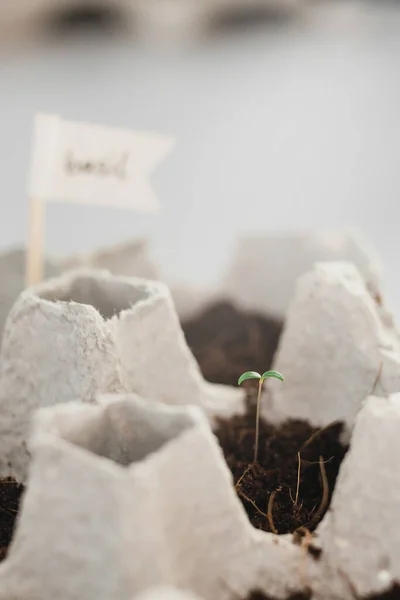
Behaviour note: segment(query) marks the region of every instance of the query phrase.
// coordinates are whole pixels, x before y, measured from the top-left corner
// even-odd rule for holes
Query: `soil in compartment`
[[[253,591],[247,596],[246,600],[276,600],[276,599],[260,591]],[[311,596],[311,592],[299,592],[290,595],[284,600],[310,600]]]
[[[255,382],[245,382],[248,393],[248,408],[245,416],[237,416],[229,420],[220,420],[215,432],[223,449],[227,463],[233,474],[236,490],[254,526],[267,531],[274,531],[280,534],[297,531],[295,538],[299,543],[304,543],[314,558],[319,559],[320,550],[312,544],[309,532],[313,531],[327,510],[341,462],[347,450],[340,444],[341,423],[334,423],[323,430],[317,430],[308,423],[300,420],[290,420],[277,427],[264,421],[260,422],[259,459],[257,464],[253,464],[255,433]],[[241,311],[229,302],[220,302],[209,307],[199,316],[183,324],[185,335],[206,379],[218,383],[237,385],[238,378],[244,371],[251,370],[262,372],[270,368],[282,328],[282,323],[258,314]]]
[[[198,362],[205,378],[212,382],[233,385],[237,385],[238,378],[242,372],[252,369],[264,373],[271,365],[273,356],[277,347],[283,324],[277,320],[263,316],[257,313],[242,311],[229,302],[219,302],[210,306],[200,315],[182,324],[187,342]]]
[[[388,590],[380,594],[368,596],[369,597],[359,598],[358,600],[400,600],[400,584],[395,584]],[[247,596],[245,600],[277,600],[261,591],[256,591],[252,592]],[[285,600],[309,600],[313,597],[310,591],[306,592],[299,592],[292,594],[285,598]],[[354,595],[354,599],[357,599],[357,595]]]
[[[249,389],[246,414],[226,420],[219,419],[215,433],[224,452],[225,458],[234,478],[235,488],[253,525],[262,530],[279,534],[283,534],[296,532],[295,540],[301,543],[305,542],[314,558],[319,558],[319,549],[313,546],[310,534],[321,520],[328,508],[340,465],[347,450],[340,442],[342,423],[333,423],[322,429],[313,428],[309,423],[299,420],[288,420],[277,427],[261,419],[260,424],[259,449],[258,463],[253,463],[255,434],[255,394]]]
[[[8,548],[11,542],[18,513],[20,501],[23,491],[23,486],[12,479],[8,478],[4,479],[0,479],[0,561],[4,560],[7,554]]]
[[[63,8],[58,7],[48,15],[44,22],[44,28],[49,34],[66,35],[72,35],[80,32],[91,33],[109,33],[120,30],[123,26],[123,16],[114,6],[93,6],[93,2],[87,2],[83,1],[72,6],[67,6]]]
[[[400,584],[394,584],[390,589],[383,593],[362,598],[359,598],[359,600],[400,600]],[[249,594],[245,600],[277,600],[261,591],[254,591]],[[290,595],[284,600],[310,600],[312,596],[311,592],[299,592]],[[357,596],[354,594],[354,599],[356,600]]]
[[[396,583],[398,584],[394,584],[391,588],[386,591],[379,594],[373,595],[367,596],[369,597],[362,599],[365,600],[400,600],[400,583]]]

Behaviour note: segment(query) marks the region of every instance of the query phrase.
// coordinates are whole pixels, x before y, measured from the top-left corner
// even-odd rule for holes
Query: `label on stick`
[[[48,201],[76,202],[111,205],[146,212],[158,212],[159,204],[149,182],[149,177],[162,160],[169,154],[175,143],[173,138],[147,133],[143,133],[105,126],[69,121],[55,115],[39,114],[35,116],[33,152],[28,192],[30,197]]]

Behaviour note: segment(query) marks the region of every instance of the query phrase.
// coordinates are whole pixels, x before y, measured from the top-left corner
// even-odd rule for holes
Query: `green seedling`
[[[250,371],[246,372],[241,375],[238,381],[238,385],[240,385],[245,381],[251,379],[255,379],[259,380],[258,391],[257,405],[256,414],[256,429],[255,436],[254,459],[255,464],[258,458],[259,434],[260,403],[261,397],[262,386],[265,379],[270,378],[274,378],[278,379],[283,382],[283,376],[279,372],[272,370],[264,372],[261,376],[258,372]]]

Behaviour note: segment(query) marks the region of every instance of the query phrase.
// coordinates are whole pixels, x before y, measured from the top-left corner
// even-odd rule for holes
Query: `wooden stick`
[[[244,477],[247,473],[249,469],[249,465],[248,465],[235,485],[236,490],[240,485],[240,484]]]
[[[339,421],[334,421],[322,427],[313,433],[308,439],[301,447],[299,451],[302,452],[307,446],[311,444],[312,441],[322,433],[331,427],[337,425]]]
[[[25,274],[26,280],[26,286],[30,286],[39,283],[43,280],[44,268],[43,259],[44,235],[44,204],[41,200],[34,198],[30,198],[29,203],[29,233],[26,260],[26,270]]]
[[[257,512],[266,518],[268,518],[268,515],[259,509],[259,508],[254,501],[250,498],[239,488],[238,490],[238,494],[241,496],[253,506]]]
[[[298,467],[297,480],[296,495],[294,504],[295,504],[296,508],[297,506],[299,493],[300,479],[301,463],[301,459],[300,452],[297,453],[298,459]]]
[[[267,516],[271,531],[273,533],[277,536],[278,532],[276,528],[274,523],[272,511],[275,498],[277,491],[278,490],[274,490],[271,494],[269,499],[268,506]]]
[[[328,504],[329,500],[329,485],[324,464],[324,460],[322,456],[319,456],[319,462],[322,482],[322,486],[323,490],[321,502],[319,507],[317,511],[314,515],[311,521],[308,523],[307,528],[312,526],[317,523],[322,515]]]

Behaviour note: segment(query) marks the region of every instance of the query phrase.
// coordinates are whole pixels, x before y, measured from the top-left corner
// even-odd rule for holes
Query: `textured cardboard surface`
[[[335,420],[345,421],[350,428],[353,424],[356,414],[365,398],[374,391],[377,395],[385,396],[400,389],[400,353],[399,334],[391,320],[371,297],[360,274],[351,263],[318,263],[313,270],[299,279],[274,361],[274,367],[285,375],[285,383],[281,386],[270,384],[270,401],[265,400],[262,405],[265,417],[281,420],[288,417],[296,417],[308,420],[315,425],[327,425]]]
[[[353,598],[355,592],[358,598],[383,591],[400,579],[400,530],[398,526],[400,499],[400,472],[398,466],[400,451],[400,394],[394,394],[387,399],[370,396],[359,413],[353,434],[350,450],[342,465],[330,510],[317,530],[323,550],[321,561],[321,571],[315,587],[318,592],[318,598],[330,597],[340,599]]]
[[[352,262],[359,270],[372,295],[380,292],[380,265],[374,253],[368,245],[358,234],[346,230],[328,231],[311,231],[275,234],[267,233],[244,237],[237,241],[235,253],[226,276],[225,287],[227,295],[249,310],[259,310],[279,319],[285,318],[294,294],[297,279],[312,269],[316,262],[347,261]]]
[[[169,585],[191,590],[208,600],[216,597],[226,599],[247,594],[249,590],[259,587],[277,595],[286,595],[289,589],[300,589],[303,584],[304,553],[285,536],[279,538],[254,530],[232,485],[232,478],[217,442],[202,411],[195,407],[172,407],[151,402],[132,395],[101,398],[98,405],[66,404],[43,409],[36,414],[30,449],[32,454],[27,491],[23,500],[21,516],[9,556],[0,568],[0,600],[53,600],[58,597],[67,600],[128,600],[136,593],[156,585]]]
[[[62,260],[46,259],[45,270],[46,277],[53,277],[71,269],[84,268],[105,269],[116,275],[135,276],[150,279],[157,279],[157,270],[151,258],[147,242],[143,240],[135,240],[135,241],[104,248],[98,251],[86,254],[78,254]],[[25,287],[25,266],[26,258],[24,249],[17,249],[0,254],[0,342],[8,314],[17,298]]]
[[[94,402],[97,394],[132,391],[168,404],[192,404],[200,406],[211,416],[215,411],[243,410],[243,390],[211,384],[203,379],[198,366],[185,341],[169,291],[162,283],[112,276],[106,272],[85,270],[67,274],[22,293],[10,313],[5,330],[0,365],[0,474],[23,479],[28,459],[26,444],[30,419],[36,408],[73,401]]]

